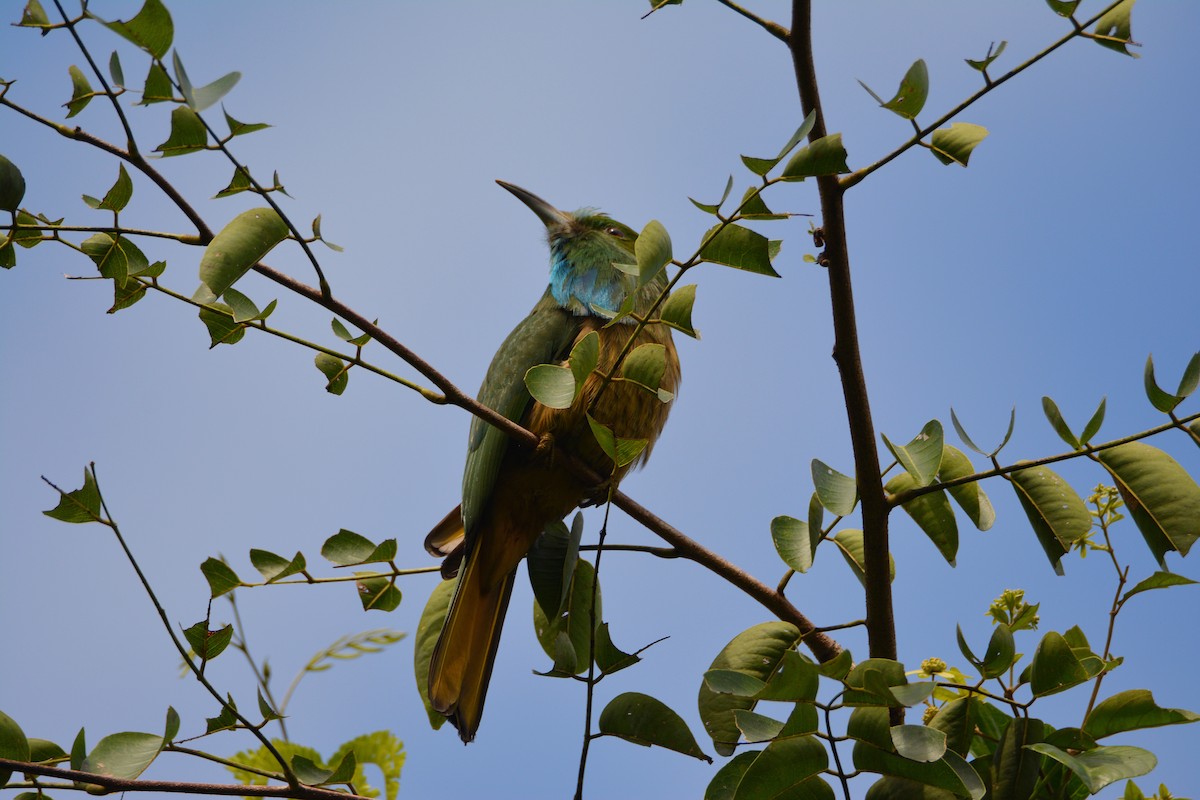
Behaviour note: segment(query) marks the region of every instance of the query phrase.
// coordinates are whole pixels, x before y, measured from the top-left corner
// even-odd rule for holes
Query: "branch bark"
[[[822,228],[825,245],[822,262],[829,276],[835,340],[833,356],[839,371],[847,413],[855,464],[864,533],[866,606],[869,650],[872,657],[897,659],[897,651],[889,569],[888,506],[880,477],[881,473],[858,338],[844,215],[844,189],[835,175],[817,177],[822,213]],[[815,123],[809,135],[810,142],[823,137],[826,132],[812,51],[811,0],[793,0],[793,17],[789,43],[798,90],[804,115],[816,111]]]

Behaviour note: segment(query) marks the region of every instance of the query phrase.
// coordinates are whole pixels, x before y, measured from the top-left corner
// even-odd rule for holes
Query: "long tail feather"
[[[515,569],[503,579],[486,586],[485,571],[476,567],[480,559],[468,557],[441,634],[432,655],[429,677],[429,693],[431,704],[455,725],[464,743],[472,741],[480,724],[486,694],[515,577]]]

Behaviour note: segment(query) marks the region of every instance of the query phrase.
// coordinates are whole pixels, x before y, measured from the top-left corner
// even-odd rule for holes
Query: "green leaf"
[[[750,711],[740,710],[734,710],[735,721],[745,740],[750,743],[768,742],[776,738],[784,728],[784,722]]]
[[[899,755],[910,760],[929,763],[941,759],[947,751],[947,736],[943,731],[922,725],[905,725],[892,726],[890,730],[893,746]]]
[[[364,611],[377,610],[388,612],[395,610],[399,605],[402,599],[402,593],[395,584],[395,577],[379,577],[366,573],[355,573],[361,576],[356,582],[356,587]]]
[[[1056,573],[1062,574],[1061,558],[1075,541],[1086,535],[1091,528],[1091,518],[1081,498],[1062,478],[1045,466],[1017,470],[1010,475],[1012,485],[1035,533]]]
[[[938,472],[943,455],[944,434],[941,422],[931,419],[913,439],[903,447],[893,444],[885,435],[881,436],[888,449],[915,481],[917,486],[926,486],[933,482]]]
[[[990,530],[996,517],[995,511],[989,499],[983,490],[980,482],[976,481],[948,488],[951,496],[969,517],[977,528],[982,531]],[[947,482],[966,477],[974,473],[974,469],[966,455],[956,448],[948,444],[943,447],[942,460],[938,470],[939,481]]]
[[[115,183],[107,192],[102,201],[84,195],[84,202],[94,209],[107,210],[119,212],[125,208],[131,198],[133,189],[131,180],[122,163],[119,167],[119,174]]]
[[[1183,467],[1167,453],[1140,442],[1132,442],[1098,452],[1097,457],[1113,477],[1125,503],[1154,556],[1165,569],[1165,552],[1176,551],[1186,556],[1200,532],[1197,522],[1200,518],[1200,488]]]
[[[560,606],[560,611],[553,616],[546,614],[537,602],[533,608],[535,631],[544,650],[567,675],[583,672],[588,668],[593,616],[590,610],[594,592],[596,600],[595,620],[602,619],[602,597],[599,587],[595,587],[595,571],[591,564],[581,559],[576,559],[568,591],[565,596],[565,605]],[[570,658],[564,658],[556,651],[561,636]]]
[[[808,523],[785,515],[775,517],[770,524],[772,539],[780,558],[792,569],[800,573],[806,572],[812,565],[815,547],[820,535],[819,529],[813,535]]]
[[[298,551],[290,561],[272,552],[259,549],[250,549],[249,554],[251,563],[262,575],[267,583],[272,583],[283,579],[292,575],[302,573],[306,568],[306,560],[302,553]]]
[[[229,129],[230,136],[237,136],[251,133],[271,127],[268,123],[244,123],[237,120],[231,116],[228,112],[223,110],[224,115]]]
[[[207,131],[202,120],[190,107],[180,106],[171,111],[171,130],[168,139],[154,149],[165,157],[183,155],[204,150],[207,144]]]
[[[993,631],[982,663],[977,665],[983,678],[994,678],[1000,676],[1011,667],[1017,658],[1014,639],[1011,629],[1006,624],[998,624]]]
[[[1029,670],[1030,687],[1035,697],[1039,697],[1060,692],[1087,681],[1090,676],[1065,638],[1056,632],[1048,632],[1039,643]]]
[[[695,300],[697,286],[693,283],[675,289],[668,297],[660,308],[660,314],[662,321],[673,328],[694,338],[699,338],[699,334],[695,329],[692,322],[692,312]]]
[[[118,53],[114,50],[110,56],[109,65],[109,72],[113,82],[118,88],[124,88],[125,84],[124,76]]]
[[[1099,431],[1104,419],[1106,408],[1106,398],[1102,398],[1096,411],[1086,424],[1080,438],[1081,444],[1087,444]]]
[[[808,114],[802,123],[789,140],[776,156],[772,158],[757,158],[746,156],[741,157],[744,164],[750,171],[759,176],[765,176],[803,140],[810,132],[815,123],[815,110]],[[732,186],[732,176],[729,185],[726,190],[725,198]],[[714,213],[719,208],[719,204],[709,213]]]
[[[37,763],[56,762],[68,760],[68,754],[57,744],[48,740],[37,738],[28,738],[29,754],[27,761]],[[7,755],[0,755],[5,758],[14,758]]]
[[[288,235],[287,225],[272,208],[256,208],[241,213],[223,228],[207,246],[200,262],[200,279],[215,295],[220,296]]]
[[[595,331],[591,331],[574,345],[569,356],[568,363],[574,379],[574,394],[577,396],[587,378],[595,369],[599,361],[600,348],[599,341],[599,334]]]
[[[234,711],[236,706],[231,695],[227,695],[226,704],[222,706],[217,716],[210,718],[206,718],[206,734],[211,734],[219,731],[236,729],[238,725],[238,721]]]
[[[129,275],[140,273],[149,267],[148,260],[142,251],[128,238],[119,236],[115,239],[104,233],[97,233],[82,242],[81,248],[94,262],[103,277],[113,279],[117,286],[125,287]]]
[[[1031,797],[1039,776],[1041,760],[1030,748],[1045,737],[1045,726],[1039,719],[1023,717],[1011,720],[1004,730],[993,754],[991,769],[992,799],[997,800],[1014,800]]]
[[[1161,389],[1157,384],[1152,356],[1148,356],[1144,372],[1144,385],[1147,396],[1153,406],[1158,410],[1164,413],[1170,413],[1183,401],[1190,392],[1185,393],[1181,391],[1177,394],[1171,394]],[[1190,379],[1186,371],[1181,384],[1181,390]],[[1194,357],[1188,371],[1192,370],[1192,364],[1196,361]]]
[[[1128,746],[1100,747],[1073,755],[1049,744],[1041,743],[1028,746],[1032,750],[1042,754],[1064,765],[1080,778],[1090,794],[1095,794],[1116,781],[1147,774],[1157,766],[1157,760],[1153,754],[1140,748]]]
[[[982,72],[986,70],[1004,51],[1007,45],[1007,41],[1002,40],[999,45],[994,49],[990,44],[987,56],[983,59],[977,60],[969,59],[965,59],[966,63],[976,70]]]
[[[901,705],[891,688],[907,685],[907,677],[902,664],[892,659],[870,658],[853,666],[844,681],[848,688],[843,697],[843,703],[849,706],[880,706],[895,707]]]
[[[1093,39],[1100,45],[1120,53],[1136,58],[1141,57],[1129,51],[1128,45],[1133,45],[1131,29],[1131,15],[1135,0],[1125,0],[1106,13],[1098,20],[1092,34],[1103,38]]]
[[[975,452],[990,458],[1000,452],[1007,444],[1013,431],[1015,423],[1015,405],[1010,413],[1010,420],[1007,432],[999,446],[990,452],[986,452],[978,447],[970,438],[959,421],[952,407],[951,414],[952,422],[958,435],[967,446]]]
[[[341,395],[347,387],[350,366],[337,357],[322,352],[315,355],[314,360],[315,367],[327,378],[326,391],[335,395]],[[235,290],[229,289],[227,293]]]
[[[704,800],[736,800],[736,791],[746,771],[759,755],[761,751],[742,751],[722,766],[713,777],[705,791]]]
[[[752,675],[732,669],[710,669],[703,674],[704,685],[717,694],[729,694],[740,697],[754,698],[768,686],[765,681]]]
[[[1071,17],[1074,13],[1081,0],[1046,0],[1048,6],[1059,16],[1067,18]]]
[[[303,784],[313,786],[325,784],[332,776],[334,771],[320,767],[312,760],[302,755],[297,754],[292,757],[291,762],[292,769],[299,781]]]
[[[47,517],[70,523],[103,522],[101,496],[91,468],[85,468],[83,486],[79,489],[67,493],[57,489],[60,495],[59,501],[55,508],[43,512]]]
[[[834,800],[834,791],[818,774],[829,767],[828,754],[823,744],[812,735],[777,740],[768,745],[748,767],[739,784],[735,796],[736,800],[752,800],[756,798],[787,798],[791,800]]]
[[[142,93],[141,105],[149,105],[154,103],[171,101],[174,99],[173,92],[173,87],[167,74],[163,68],[158,62],[153,62],[149,69]]]
[[[612,641],[608,623],[601,622],[596,628],[595,651],[595,661],[602,674],[611,674],[638,663],[641,659],[638,655],[626,653],[615,646]]]
[[[1192,723],[1200,720],[1200,714],[1183,709],[1163,708],[1156,704],[1150,691],[1143,689],[1122,691],[1094,706],[1083,726],[1083,731],[1097,740],[1121,732],[1171,725]]]
[[[228,197],[242,192],[251,190],[253,186],[249,172],[247,168],[243,166],[237,166],[233,176],[227,186],[216,194],[213,199],[218,199]]]
[[[1063,418],[1055,402],[1048,396],[1043,396],[1042,403],[1044,414],[1054,430],[1067,445],[1076,450],[1080,449],[1080,441],[1071,430]]]
[[[370,790],[365,778],[362,766],[369,763],[378,767],[384,778],[386,800],[397,800],[400,774],[406,759],[403,742],[388,731],[384,730],[358,736],[342,744],[329,760],[336,761],[344,757],[344,753],[353,753],[358,763],[351,781],[361,794],[369,795],[374,794],[374,790]]]
[[[884,708],[858,708],[852,713],[847,733],[856,740],[853,750],[853,760],[856,769],[891,776],[978,800],[984,796],[985,788],[978,775],[962,757],[949,750],[938,760],[926,763],[910,760],[895,753],[888,721],[888,711]],[[937,794],[917,794],[916,797],[942,797]]]
[[[233,71],[204,86],[193,89],[191,98],[187,102],[196,112],[201,112],[214,105],[222,99],[239,81],[242,73]],[[243,129],[242,133],[249,132]]]
[[[414,671],[418,691],[424,705],[431,727],[436,731],[446,722],[446,717],[432,707],[429,697],[428,678],[431,659],[457,585],[457,578],[443,581],[434,588],[422,612],[416,632],[414,646]]]
[[[762,187],[749,187],[743,196],[738,214],[739,218],[757,220],[780,220],[787,219],[789,215],[775,213],[767,206],[761,195]],[[774,258],[774,252],[770,257]]]
[[[658,220],[651,220],[642,230],[635,241],[635,253],[637,260],[639,275],[639,287],[648,284],[672,259],[672,247],[670,238],[664,226]]]
[[[919,496],[903,504],[902,508],[935,545],[941,554],[951,566],[955,566],[959,538],[956,520],[952,507],[945,491],[940,490]],[[890,479],[885,486],[885,491],[893,496],[917,487],[917,483],[909,472],[903,472]]]
[[[16,25],[27,27],[43,28],[49,26],[51,23],[44,9],[39,0],[28,0],[28,1],[23,11],[21,21]]]
[[[549,408],[564,409],[571,407],[576,395],[576,379],[571,368],[550,364],[540,364],[532,367],[525,373],[524,380],[527,389],[534,400]]]
[[[95,93],[83,72],[77,66],[73,65],[68,68],[73,88],[72,99],[63,105],[68,108],[67,118],[73,117],[82,111],[90,102],[95,95]]]
[[[855,479],[841,473],[817,459],[811,461],[811,472],[816,494],[822,506],[837,516],[844,517],[852,513],[858,501],[857,485]]]
[[[626,692],[612,699],[600,714],[598,725],[600,734],[616,736],[632,743],[647,747],[655,745],[712,763],[712,759],[702,751],[686,724],[676,713],[660,701],[650,696],[634,692]]]
[[[13,719],[0,711],[0,758],[4,758],[17,761],[29,761],[31,754],[29,741],[20,727]],[[12,769],[0,768],[0,786],[6,785],[12,774]]]
[[[983,702],[978,697],[967,696],[951,699],[939,708],[936,715],[928,722],[929,726],[945,733],[947,748],[965,757],[970,751],[971,743],[976,733],[976,718],[980,715],[976,707]]]
[[[24,196],[26,189],[26,183],[20,170],[8,159],[0,154],[0,210],[11,212],[16,212]]]
[[[595,420],[589,413],[587,417],[592,432],[602,449],[614,462],[617,467],[622,467],[633,462],[646,447],[649,441],[643,439],[622,439],[615,436],[610,428]]]
[[[798,629],[789,623],[779,622],[768,622],[750,628],[734,637],[721,651],[712,662],[710,670],[731,670],[744,673],[764,684],[777,671],[786,653],[795,647],[800,638]],[[701,720],[718,753],[727,756],[733,754],[740,735],[733,712],[737,710],[752,710],[757,702],[751,698],[714,692],[706,683],[702,683],[699,691],[698,704]]]
[[[199,312],[199,317],[206,326],[211,340],[211,347],[215,347],[220,344],[234,345],[244,337],[245,327],[233,321],[233,313],[229,306],[215,302],[208,306],[201,308]]]
[[[621,377],[640,385],[652,393],[657,393],[663,376],[666,370],[666,361],[665,346],[657,343],[647,343],[638,346],[626,356],[621,365]]]
[[[216,630],[208,629],[206,620],[201,620],[183,631],[185,637],[197,657],[204,661],[209,661],[217,657],[225,650],[232,640],[233,630],[232,626],[228,625]]]
[[[70,756],[70,767],[74,770],[81,770],[86,756],[87,751],[86,742],[85,728],[81,727],[72,744]]]
[[[211,557],[202,562],[201,569],[209,585],[211,597],[215,598],[234,590],[243,584],[235,572],[224,561]]]
[[[956,123],[949,127],[936,130],[932,133],[931,152],[945,165],[956,163],[966,167],[973,150],[989,133],[985,127],[971,123]]]
[[[894,97],[881,105],[905,119],[914,120],[923,108],[927,99],[929,90],[929,78],[927,66],[923,59],[918,59],[909,69],[902,80]]]
[[[742,226],[731,224],[719,224],[706,232],[703,238],[705,242],[700,252],[701,258],[706,261],[736,268],[758,274],[780,277],[771,264],[771,256],[769,242],[765,236]]]
[[[733,185],[733,176],[730,174],[722,196],[718,203],[714,204],[706,204],[689,197],[689,200],[700,210],[710,214],[716,214],[728,197]]]
[[[1196,584],[1196,581],[1174,573],[1164,572],[1155,572],[1154,574],[1141,581],[1123,595],[1121,599],[1122,605],[1132,596],[1147,591],[1175,586]]]
[[[865,552],[863,542],[863,531],[856,529],[844,529],[833,535],[833,541],[837,546],[843,557],[860,583],[865,587]],[[894,558],[889,552],[889,580],[895,580],[895,565]]]
[[[321,555],[339,567],[389,562],[395,558],[397,550],[397,542],[395,538],[388,539],[376,545],[367,538],[346,529],[341,529],[338,533],[327,539],[321,549]]]
[[[82,771],[129,780],[136,779],[155,759],[161,751],[163,744],[163,737],[151,734],[132,732],[121,732],[104,737],[88,755],[82,767]]]
[[[526,559],[526,566],[536,603],[540,606],[546,619],[556,619],[566,612],[566,604],[578,559],[578,550],[583,531],[583,516],[577,513],[573,519],[570,529],[561,521],[547,525],[530,550]]]
[[[841,133],[835,133],[816,139],[796,152],[785,167],[780,177],[789,181],[801,181],[808,177],[812,177],[845,173],[850,172],[846,162],[847,153],[842,144]]]
[[[146,0],[139,12],[128,21],[101,22],[107,27],[160,60],[169,50],[173,37],[173,23],[165,6],[158,0]]]

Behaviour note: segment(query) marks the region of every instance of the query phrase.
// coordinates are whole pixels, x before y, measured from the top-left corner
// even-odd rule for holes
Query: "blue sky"
[[[260,179],[277,169],[291,196],[283,206],[302,226],[317,215],[344,255],[318,249],[335,292],[472,392],[499,342],[543,292],[547,262],[540,222],[493,181],[510,180],[567,209],[596,205],[637,229],[658,218],[684,254],[711,222],[686,199],[715,200],[732,171],[739,193],[750,181],[737,156],[774,154],[801,121],[785,48],[717,4],[693,0],[640,21],[645,3],[287,4],[175,3],[176,46],[196,84],[239,69],[244,78],[224,103],[234,118],[275,126],[235,141],[236,152]],[[71,488],[94,460],[107,500],[174,620],[187,626],[203,616],[207,591],[197,564],[220,552],[246,577],[250,546],[310,557],[340,528],[398,541],[402,566],[427,565],[421,537],[457,501],[468,416],[357,370],[344,397],[328,396],[307,352],[259,335],[214,351],[191,309],[155,296],[111,317],[108,285],[62,279],[91,269],[82,256],[42,245],[0,278],[0,537],[0,603],[11,651],[0,667],[0,707],[33,734],[66,744],[84,724],[92,741],[113,730],[156,730],[169,703],[192,731],[216,711],[196,685],[177,679],[177,659],[112,539],[101,527],[68,527],[41,516],[56,500],[39,475]],[[1018,419],[1007,461],[1062,451],[1039,409],[1050,394],[1077,429],[1106,395],[1105,440],[1159,424],[1140,387],[1147,353],[1171,387],[1200,341],[1196,315],[1194,85],[1200,59],[1191,41],[1200,13],[1193,3],[1139,3],[1133,21],[1142,59],[1128,59],[1084,41],[1071,44],[959,117],[990,128],[966,171],[913,150],[849,193],[847,213],[864,359],[877,430],[904,442],[952,406],[979,443],[999,441],[1014,405]],[[701,341],[680,340],[684,386],[653,460],[623,488],[677,527],[772,584],[784,574],[767,529],[776,514],[805,515],[811,458],[852,471],[830,331],[827,280],[801,257],[812,250],[806,217],[762,229],[784,242],[776,280],[709,265],[694,271]],[[523,577],[516,590],[478,741],[465,750],[451,731],[430,732],[414,687],[411,642],[306,679],[290,709],[292,737],[326,752],[363,731],[391,728],[408,746],[404,796],[561,796],[573,789],[584,706],[581,686],[531,675],[547,666],[529,625],[531,594]],[[1067,31],[1043,4],[925,2],[817,4],[817,57],[829,129],[842,132],[852,167],[871,163],[909,135],[908,123],[876,106],[856,78],[887,97],[916,57],[930,66],[929,120],[977,88],[979,76],[961,62],[1007,39],[997,75]],[[1115,581],[1103,557],[1068,558],[1065,577],[1055,578],[1006,485],[986,483],[1000,518],[984,535],[961,520],[959,566],[952,570],[902,514],[893,518],[901,658],[913,667],[933,654],[959,664],[953,626],[984,642],[986,605],[1005,588],[1025,587],[1048,632],[1079,624],[1099,648]],[[616,552],[603,561],[604,608],[616,642],[629,650],[666,635],[639,666],[601,683],[599,698],[636,690],[662,698],[701,734],[694,700],[702,672],[723,644],[767,612],[694,565]],[[433,578],[405,579],[397,612],[364,615],[349,585],[244,590],[239,603],[256,657],[269,656],[281,688],[311,655],[345,633],[385,626],[413,633]],[[1101,693],[1149,686],[1162,706],[1200,709],[1200,690],[1179,671],[1200,656],[1194,625],[1200,593],[1186,587],[1132,601],[1120,619],[1113,650],[1127,659]],[[102,194],[117,174],[113,161],[6,112],[0,115],[0,151],[25,172],[27,207],[83,225],[105,221],[77,198]],[[591,750],[589,797],[701,796],[714,768],[675,754],[602,738]],[[64,34],[42,37],[0,26],[0,78],[17,80],[9,96],[61,121],[78,53]],[[832,549],[787,592],[820,625],[861,616],[861,590]],[[166,159],[159,165],[217,229],[253,200],[209,201],[233,173],[216,155]],[[1121,740],[1157,751],[1163,766],[1142,785],[1189,791],[1197,732],[1181,727]],[[278,296],[277,326],[334,345],[327,314],[253,276],[238,286],[261,304]],[[125,221],[186,233],[186,220],[138,176]],[[169,263],[164,281],[186,294],[195,289],[199,251],[148,244],[146,252]],[[212,678],[252,707],[254,691],[245,665],[231,655],[212,664]],[[94,25],[83,31],[101,61],[119,47],[128,77],[145,69],[132,47]],[[147,150],[166,139],[168,113],[162,105],[130,112]],[[1136,579],[1154,568],[1137,532],[1125,522],[1117,546]],[[775,209],[816,213],[815,187],[806,182],[767,195]],[[151,774],[223,781],[222,774],[166,756]],[[104,137],[117,135],[109,110],[96,101],[73,121]],[[609,541],[654,544],[653,537],[616,513]],[[1198,475],[1200,456],[1178,436],[1154,440]],[[1060,469],[1085,496],[1103,475],[1074,462]],[[279,248],[270,263],[312,282],[298,251]],[[1085,692],[1046,704],[1063,724],[1086,705]],[[128,19],[137,3],[95,2],[97,14]],[[415,377],[376,346],[367,349],[382,366]],[[760,11],[785,23],[787,3],[763,2]],[[227,754],[247,745],[228,735],[209,746]],[[866,644],[853,633],[842,640],[861,658]]]

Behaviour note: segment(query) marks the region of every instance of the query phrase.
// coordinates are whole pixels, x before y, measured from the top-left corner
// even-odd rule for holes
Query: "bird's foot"
[[[581,508],[603,505],[608,502],[611,494],[616,488],[616,484],[614,479],[610,477],[591,487],[586,491],[584,500],[580,504]]]
[[[550,433],[543,433],[539,438],[537,445],[535,447],[535,453],[540,457],[550,460],[552,460],[555,446],[554,436]]]

